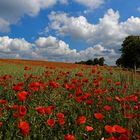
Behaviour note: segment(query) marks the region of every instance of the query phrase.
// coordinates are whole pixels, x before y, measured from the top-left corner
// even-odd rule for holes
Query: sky
[[[115,61],[119,58],[121,54],[119,50],[123,41],[127,36],[132,35],[140,35],[140,0],[0,0],[0,58],[9,58],[41,60],[55,61],[72,62],[97,58],[101,57],[105,57],[105,63],[109,65],[115,65]]]

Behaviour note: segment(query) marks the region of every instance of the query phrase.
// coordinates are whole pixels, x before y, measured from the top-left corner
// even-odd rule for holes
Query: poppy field
[[[130,72],[106,66],[87,66],[75,64],[48,62],[16,61],[13,63],[10,61],[0,61],[0,140],[74,140],[140,140],[140,76]]]

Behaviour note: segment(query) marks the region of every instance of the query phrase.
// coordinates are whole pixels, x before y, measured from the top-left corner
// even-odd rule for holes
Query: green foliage
[[[116,63],[118,66],[122,66],[128,68],[134,68],[135,66],[138,67],[140,66],[140,36],[128,36],[128,38],[127,36],[123,42],[121,50],[120,50],[122,54],[120,58],[116,61]]]
[[[93,65],[98,65],[103,66],[104,65],[104,61],[105,61],[104,57],[100,57],[102,58],[96,58],[92,60],[93,59],[90,59],[86,61],[75,62],[76,64],[80,64]]]

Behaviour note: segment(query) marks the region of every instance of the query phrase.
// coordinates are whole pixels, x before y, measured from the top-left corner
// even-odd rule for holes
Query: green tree
[[[104,57],[100,57],[102,58],[99,58],[98,62],[100,66],[103,66],[104,65],[104,61],[105,61]]]
[[[116,64],[127,68],[135,68],[140,66],[140,36],[128,36],[128,38],[127,36],[123,42],[121,50],[120,48],[121,53],[122,53],[120,58],[116,61]]]

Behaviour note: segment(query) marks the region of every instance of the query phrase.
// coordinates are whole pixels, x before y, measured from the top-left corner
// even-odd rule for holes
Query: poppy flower
[[[56,116],[61,119],[65,118],[64,117],[64,114],[61,112],[57,112]]]
[[[39,106],[34,109],[40,114],[43,115],[46,113],[45,108],[46,107]]]
[[[103,114],[99,113],[94,113],[94,117],[99,120],[101,120],[105,118],[105,116]]]
[[[108,133],[112,133],[113,131],[113,127],[108,125],[105,126],[105,131]]]
[[[49,106],[45,108],[45,112],[48,114],[52,114],[52,112],[54,108],[54,106]]]
[[[29,128],[30,130],[29,124],[25,121],[21,121],[23,122],[19,122],[18,127],[19,128],[21,133],[26,136],[27,135],[29,134]]]
[[[118,125],[114,125],[112,129],[114,133],[115,132],[120,133],[125,133],[126,131],[127,130],[122,127]]]
[[[106,105],[105,107],[104,105],[104,109],[107,111],[110,111],[111,110],[111,106]]]
[[[65,124],[65,122],[63,118],[59,118],[58,121],[59,125],[61,125]]]
[[[26,115],[27,111],[25,107],[26,106],[19,106],[18,109],[19,117],[24,117]]]
[[[53,119],[49,119],[48,118],[47,123],[50,127],[53,127],[55,124],[55,120]]]
[[[67,134],[64,136],[64,140],[75,140],[75,139],[74,135],[70,134]]]
[[[86,117],[84,116],[79,116],[76,121],[78,125],[86,123]]]
[[[0,121],[0,128],[3,124],[4,123]]]
[[[18,100],[21,101],[25,101],[26,99],[27,94],[28,96],[28,92],[24,91],[23,91],[17,94],[17,96]]]
[[[93,131],[93,127],[91,126],[86,126],[85,129],[88,133],[89,132]]]
[[[7,104],[7,100],[0,100],[0,104]]]

